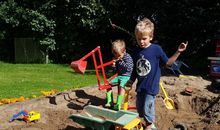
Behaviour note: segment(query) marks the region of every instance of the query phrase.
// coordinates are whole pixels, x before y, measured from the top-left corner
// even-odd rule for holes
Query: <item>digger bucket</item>
[[[71,67],[75,72],[79,73],[84,74],[85,70],[86,70],[87,62],[88,61],[77,60],[79,61],[75,61],[71,62]]]

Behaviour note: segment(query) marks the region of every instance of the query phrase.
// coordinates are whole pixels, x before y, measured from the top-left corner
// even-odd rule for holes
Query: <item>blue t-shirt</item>
[[[158,94],[159,90],[159,83],[161,74],[160,65],[159,66],[160,61],[164,62],[165,64],[168,60],[168,58],[160,46],[155,44],[151,44],[149,47],[145,48],[138,48],[134,53],[133,59],[134,61],[134,68],[130,79],[134,82],[137,77],[138,83],[137,81],[136,91],[139,92],[144,90],[148,94],[154,95]]]

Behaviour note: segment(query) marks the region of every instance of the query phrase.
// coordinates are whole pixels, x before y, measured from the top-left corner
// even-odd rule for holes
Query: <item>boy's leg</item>
[[[145,94],[144,90],[140,92],[137,92],[136,99],[136,105],[137,111],[139,115],[140,118],[143,118],[144,116],[144,108],[145,98]]]
[[[113,106],[114,102],[112,88],[108,88],[110,89],[107,89],[106,96],[106,102],[105,107],[109,108]],[[113,86],[118,84],[118,77],[116,77],[110,81],[110,84]]]
[[[117,111],[121,110],[121,105],[123,101],[124,97],[123,95],[118,95],[117,97],[117,101],[115,105],[114,106],[114,110],[118,110]]]
[[[153,125],[155,124],[153,124],[155,121],[155,96],[150,95],[146,94],[145,96],[144,109],[144,114],[143,112],[144,119],[146,123],[146,130],[149,130],[147,129],[151,130]]]
[[[125,85],[129,79],[131,77],[127,76],[118,76],[119,80],[118,93],[116,105],[114,107],[115,110],[121,110],[121,106],[124,99],[125,91]]]
[[[108,89],[106,93],[106,102],[105,107],[109,108],[110,107],[113,105],[113,96],[112,89]]]
[[[118,90],[119,92],[118,93],[116,105],[114,107],[115,110],[121,110],[121,106],[123,101],[124,101],[125,89],[123,87],[119,86],[118,85]]]

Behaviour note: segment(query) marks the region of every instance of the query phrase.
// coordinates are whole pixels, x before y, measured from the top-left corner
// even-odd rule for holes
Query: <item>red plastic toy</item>
[[[114,75],[108,79],[106,77],[104,66],[105,67],[109,65],[112,65],[113,63],[113,61],[111,61],[104,63],[103,62],[100,46],[97,46],[97,47],[83,57],[79,60],[71,62],[71,67],[75,72],[79,73],[84,74],[85,70],[86,70],[87,62],[88,61],[84,61],[90,56],[92,56],[93,60],[96,73],[97,80],[99,89],[102,89],[100,90],[111,88],[111,85],[109,83],[111,80],[117,76],[117,74]],[[103,78],[103,84],[101,84],[101,81],[99,73],[99,69],[101,69],[102,74]],[[96,53],[98,53],[98,56],[100,65],[98,65],[96,57]]]

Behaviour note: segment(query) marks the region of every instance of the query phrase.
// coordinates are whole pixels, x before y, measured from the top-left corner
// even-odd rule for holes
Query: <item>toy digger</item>
[[[24,115],[23,116],[22,120],[26,122],[35,122],[39,120],[40,118],[40,113],[33,111],[29,112],[29,113],[25,110],[23,110],[18,113],[13,115],[13,117],[8,121],[10,122],[14,121],[14,120],[18,118],[16,117],[19,117],[20,115]]]
[[[103,61],[101,50],[100,46],[97,46],[97,47],[87,54],[80,59],[75,61],[72,61],[71,64],[71,68],[76,72],[81,74],[85,74],[84,73],[86,69],[87,63],[86,59],[91,56],[93,60],[96,73],[97,83],[98,81],[98,86],[100,90],[107,90],[111,88],[113,86],[110,83],[112,79],[113,79],[119,75],[117,73],[112,76],[108,80],[105,71],[105,67],[113,64],[115,62],[112,60],[105,63]],[[133,109],[135,109],[135,107],[132,107],[128,106],[128,99],[129,91],[127,91],[125,92],[124,101],[124,110]],[[108,92],[106,92],[106,98],[107,102],[113,102],[113,98],[112,93]],[[99,70],[101,70],[102,77],[103,81],[101,81],[101,76],[100,78]],[[120,98],[121,102],[123,98]],[[98,55],[98,57],[95,56]],[[99,62],[96,61],[100,60],[99,61]]]

